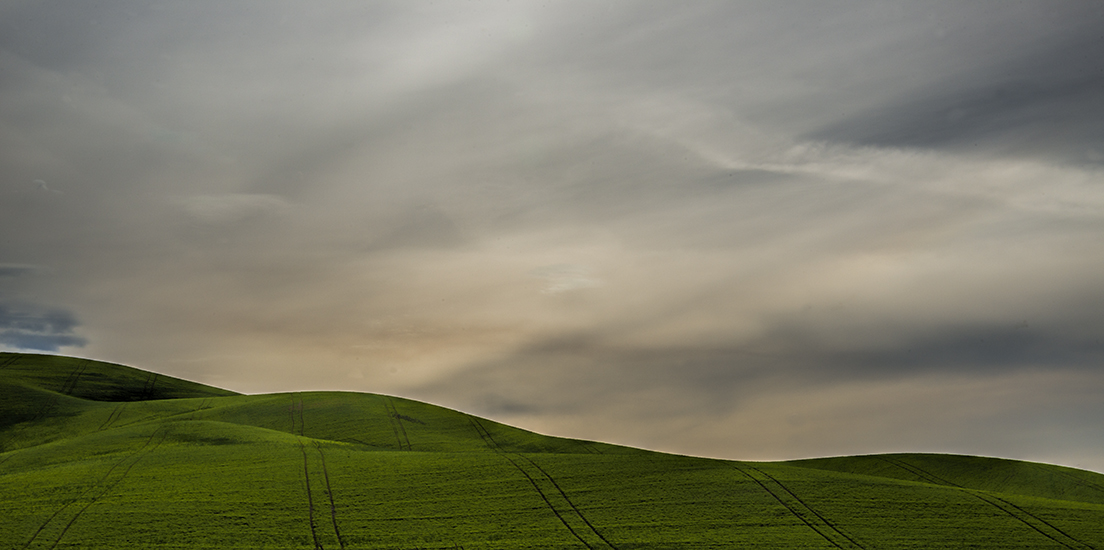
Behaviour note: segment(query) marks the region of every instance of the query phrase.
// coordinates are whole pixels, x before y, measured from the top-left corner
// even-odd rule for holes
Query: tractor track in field
[[[6,449],[6,443],[15,439],[16,434],[27,430],[27,425],[36,423],[48,417],[57,407],[61,400],[61,396],[55,393],[50,396],[48,402],[43,406],[37,409],[34,415],[31,419],[16,425],[7,431],[8,435],[0,445],[0,450]]]
[[[122,415],[122,411],[125,407],[126,403],[124,402],[116,406],[111,412],[106,420],[99,427],[96,431],[101,431],[107,428],[112,424],[118,420]]]
[[[403,450],[403,443],[397,427],[395,425],[394,420],[390,420],[390,413],[388,413],[389,421],[398,445],[398,450]]]
[[[1,365],[0,364],[0,369],[4,369],[15,364],[15,363],[24,358],[24,354],[13,354],[13,356],[11,357]]]
[[[190,411],[190,415],[189,420],[193,421],[196,420],[196,414],[200,411],[210,408],[209,404],[212,398],[208,397],[202,400],[195,410]]]
[[[298,435],[298,441],[303,459],[303,473],[305,485],[305,490],[308,502],[308,521],[315,550],[323,550],[323,546],[319,540],[314,512],[313,495],[312,496],[309,468],[309,460],[305,445],[302,440],[304,436],[303,401],[301,395],[293,394],[291,407],[292,431],[293,435]],[[299,414],[299,433],[295,434],[295,418],[297,409]],[[295,402],[298,396],[298,403]]]
[[[310,484],[310,477],[308,465],[309,461],[305,446],[301,440],[299,442],[300,448],[303,458],[303,471],[305,482],[305,488],[308,501],[308,515],[309,525],[315,550],[323,550],[323,547],[319,540],[314,513],[313,499]]]
[[[31,546],[45,529],[49,525],[65,510],[90,494],[96,493],[99,488],[98,494],[93,494],[84,506],[77,510],[61,530],[52,544],[48,546],[48,550],[52,550],[57,547],[68,531],[84,512],[123,481],[136,464],[147,454],[151,453],[159,447],[167,435],[160,427],[150,435],[140,448],[114,464],[104,475],[85,491],[59,508],[48,518],[38,528],[21,548],[25,550]],[[113,472],[128,461],[130,461],[117,479],[107,482]],[[162,434],[160,440],[150,449],[146,450],[158,433]]]
[[[473,417],[469,416],[468,419],[473,428],[484,443],[490,448],[497,453],[503,453],[505,452],[493,438],[479,420]]]
[[[167,414],[153,414],[134,419],[124,424],[116,425],[116,424],[122,416],[123,409],[119,409],[118,415],[110,423],[107,427],[116,428],[122,428],[146,422],[157,421],[161,421],[185,415],[190,415],[188,420],[195,420],[194,416],[197,412],[206,408],[205,404],[207,404],[211,398],[205,398],[205,400],[195,409]],[[120,406],[124,408],[130,402],[122,402]],[[105,427],[101,427],[98,431],[105,429]]]
[[[571,500],[551,475],[530,458],[524,455],[507,451],[501,448],[478,419],[469,416],[469,421],[479,436],[489,447],[506,460],[526,478],[550,510],[577,540],[590,550],[604,546],[617,550],[615,546],[599,532]],[[557,492],[570,509],[561,512],[552,501]],[[535,475],[526,469],[522,464],[515,460],[510,455],[518,457],[533,467],[540,475]],[[538,480],[542,478],[547,481],[556,491],[551,491],[542,488]],[[572,513],[584,524],[572,526],[568,519]],[[587,531],[594,535],[584,538]],[[586,540],[595,536],[597,540]]]
[[[147,377],[141,395],[141,400],[148,400],[152,395],[153,389],[156,383],[158,378],[157,374],[151,372]]]
[[[165,439],[166,434],[162,432],[162,437],[154,446],[143,454],[139,454],[126,468],[122,473],[119,478],[114,481],[99,494],[94,497],[74,515],[62,530],[54,544],[49,547],[49,550],[54,550],[70,528],[83,513],[94,503],[107,494],[124,480],[134,466],[140,461],[142,457],[155,451]],[[143,447],[143,449],[147,446],[157,432],[155,431]]]
[[[295,435],[296,431],[296,421],[295,410],[296,404],[294,394],[292,397],[292,402],[289,408],[289,412],[291,424],[290,434]]]
[[[1072,550],[1086,549],[1095,550],[1095,547],[1072,536],[1050,523],[1015,504],[988,492],[967,488],[939,477],[919,467],[896,458],[879,457],[885,461],[911,473],[930,483],[951,487],[967,493],[1000,510],[1009,516],[1056,543]]]
[[[806,503],[787,487],[772,476],[756,468],[746,467],[767,479],[765,481],[757,478],[746,470],[738,466],[733,467],[755,483],[807,526],[835,547],[840,549],[849,548],[857,548],[865,550],[864,546],[851,537]],[[782,490],[778,492],[774,491],[767,486],[767,482],[772,483]],[[818,519],[821,527],[816,525]],[[791,498],[793,502],[786,502]],[[805,510],[804,514],[798,510]],[[835,537],[829,535],[835,533]]]
[[[163,421],[168,419],[185,415],[190,415],[188,420],[194,420],[194,414],[203,409],[203,402],[195,409],[167,414],[153,414],[142,417],[114,427],[120,428],[151,421]],[[119,415],[112,423],[117,422],[122,415],[121,411]],[[128,402],[123,403],[124,407]]]
[[[326,491],[330,504],[330,511],[333,528],[338,541],[339,546],[341,550],[345,549],[344,541],[340,533],[336,517],[336,505],[333,496],[332,488],[328,474],[328,469],[326,463],[325,456],[319,443],[315,441],[315,446],[320,458],[323,471],[323,475],[326,486]]]
[[[1010,516],[1057,543],[1073,550],[1086,549],[1095,550],[1095,547],[1077,539],[1048,522],[1011,502],[997,496],[971,491],[966,491],[974,496],[1003,511]],[[1033,522],[1041,523],[1041,526]],[[1053,531],[1048,534],[1048,530]]]
[[[299,420],[300,418],[299,427],[300,432],[299,435],[305,437],[305,431],[304,408],[304,403],[302,398],[300,395],[298,406]]]
[[[298,436],[301,453],[303,457],[303,474],[308,503],[308,519],[315,550],[324,550],[324,546],[320,540],[318,524],[314,511],[315,509],[310,475],[309,454],[303,439],[305,435],[305,428],[304,407],[301,395],[296,405],[293,396],[292,413],[293,426],[296,410],[298,414],[298,423],[299,431]],[[316,440],[313,445],[319,456],[327,498],[329,503],[331,522],[340,550],[345,550],[344,540],[340,532],[336,516],[336,504],[334,500],[325,457],[320,444]]]
[[[1063,476],[1076,482],[1080,485],[1084,486],[1089,487],[1098,491],[1104,492],[1104,486],[1099,485],[1085,480],[1080,479],[1075,476],[1063,471],[1056,472]]]
[[[34,417],[29,421],[31,423],[37,422],[47,417],[57,406],[61,400],[60,395],[54,394],[46,405],[38,409]]]
[[[405,429],[401,416],[390,397],[385,397],[385,407],[392,424],[392,427],[398,441],[399,446],[399,450],[412,450],[408,435]]]
[[[533,477],[527,472],[505,453],[500,453],[500,455],[513,465],[530,483],[551,511],[577,540],[590,550],[594,550],[594,547],[579,535],[552,503]]]
[[[60,394],[71,395],[80,377],[87,368],[87,367],[92,361],[86,358],[81,364],[72,371],[63,384]]]
[[[553,477],[549,474],[540,466],[530,458],[523,455],[518,455],[528,462],[542,474],[552,484],[575,513],[598,538],[608,546],[616,550],[616,547],[604,537],[582,513],[570,499]]]

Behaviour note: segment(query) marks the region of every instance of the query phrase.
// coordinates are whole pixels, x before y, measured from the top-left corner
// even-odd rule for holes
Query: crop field
[[[375,394],[320,392],[243,395],[122,366],[65,357],[0,353],[0,549],[134,548],[163,549],[592,549],[800,548],[843,549],[994,548],[1104,549],[1104,475],[1051,465],[966,456],[911,454],[844,457],[773,463],[710,460],[541,435],[425,403]]]

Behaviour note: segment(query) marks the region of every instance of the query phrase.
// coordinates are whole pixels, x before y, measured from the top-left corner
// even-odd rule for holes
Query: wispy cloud
[[[210,224],[222,224],[236,222],[260,215],[270,215],[286,213],[290,208],[289,203],[281,197],[265,194],[242,194],[230,193],[217,195],[197,195],[175,199],[174,202],[186,213],[199,222]]]
[[[589,269],[585,266],[569,264],[555,264],[553,265],[543,266],[532,271],[533,275],[545,280],[547,285],[540,292],[547,294],[556,294],[601,286],[602,281],[592,276]]]

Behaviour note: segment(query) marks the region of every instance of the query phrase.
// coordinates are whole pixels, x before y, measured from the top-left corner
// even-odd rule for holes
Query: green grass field
[[[1104,549],[1104,475],[1051,465],[965,456],[914,454],[844,457],[776,463],[723,461],[664,454],[592,442],[544,436],[436,406],[384,395],[336,392],[307,392],[248,396],[117,365],[57,356],[0,353],[0,547],[15,549],[135,548],[210,549],[556,549],[833,548],[888,549],[943,548]]]

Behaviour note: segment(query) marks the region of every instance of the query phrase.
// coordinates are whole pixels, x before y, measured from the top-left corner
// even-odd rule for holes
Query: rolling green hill
[[[544,436],[425,403],[375,394],[320,392],[244,395],[122,366],[65,357],[0,353],[0,549],[109,548],[505,549],[776,548],[1007,548],[1104,549],[1104,475],[1056,466],[976,457],[915,454],[845,457],[775,463],[723,461],[664,454],[592,442]]]

